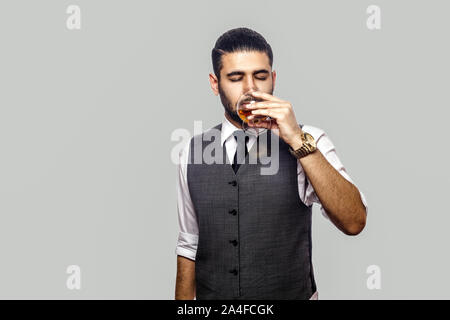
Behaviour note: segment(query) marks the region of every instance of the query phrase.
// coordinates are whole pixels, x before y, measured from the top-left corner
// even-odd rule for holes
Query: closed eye
[[[229,80],[233,82],[237,82],[243,79],[241,78],[237,79],[231,79]],[[257,80],[265,80],[268,78],[266,77],[260,78],[256,77]]]

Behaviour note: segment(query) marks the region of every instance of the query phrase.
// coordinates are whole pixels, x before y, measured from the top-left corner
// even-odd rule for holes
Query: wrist
[[[302,158],[313,152],[317,149],[316,143],[314,139],[309,133],[305,132],[302,131],[298,139],[297,139],[288,145],[290,145],[289,150],[292,155],[298,159]]]
[[[302,137],[303,133],[301,132],[298,134],[296,134],[294,139],[289,143],[290,147],[294,150],[297,150],[302,147],[303,143],[303,141]]]

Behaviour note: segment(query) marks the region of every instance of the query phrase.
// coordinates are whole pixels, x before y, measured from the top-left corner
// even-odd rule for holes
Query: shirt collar
[[[223,147],[224,143],[235,131],[242,130],[242,129],[237,127],[228,120],[224,115],[223,117],[221,131],[221,146]],[[257,128],[248,128],[245,132],[251,135],[258,136],[259,134],[259,129]]]

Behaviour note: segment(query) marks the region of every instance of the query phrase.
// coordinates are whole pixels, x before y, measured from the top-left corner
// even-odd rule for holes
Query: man
[[[336,154],[333,144],[322,129],[311,126],[298,124],[291,103],[272,95],[276,79],[276,72],[272,70],[273,57],[271,47],[260,34],[247,28],[237,28],[227,32],[218,39],[212,52],[214,74],[209,75],[211,87],[215,95],[219,95],[225,110],[223,122],[212,129],[220,130],[220,150],[230,163],[196,164],[191,161],[195,143],[200,144],[202,152],[207,144],[204,134],[194,136],[180,154],[178,189],[178,209],[180,229],[177,248],[177,273],[175,299],[317,299],[311,256],[311,220],[312,204],[316,201],[320,205],[322,213],[347,235],[357,235],[364,229],[366,221],[367,207],[364,196],[353,183]],[[258,152],[261,128],[266,128],[265,134],[276,139],[278,147],[278,170],[273,175],[261,175],[261,164],[236,163],[237,151],[245,149],[249,156]],[[269,116],[273,121],[260,121],[245,132],[247,137],[244,142],[237,138],[242,132],[242,121],[236,113],[236,104],[241,94],[253,89],[253,96],[261,101],[253,104],[253,116]]]

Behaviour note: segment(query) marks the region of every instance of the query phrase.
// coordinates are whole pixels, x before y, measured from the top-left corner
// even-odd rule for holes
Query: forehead
[[[222,56],[222,71],[227,72],[232,70],[249,71],[265,68],[265,69],[270,70],[270,63],[268,55],[264,52],[256,51],[239,51],[237,52],[227,53]]]

